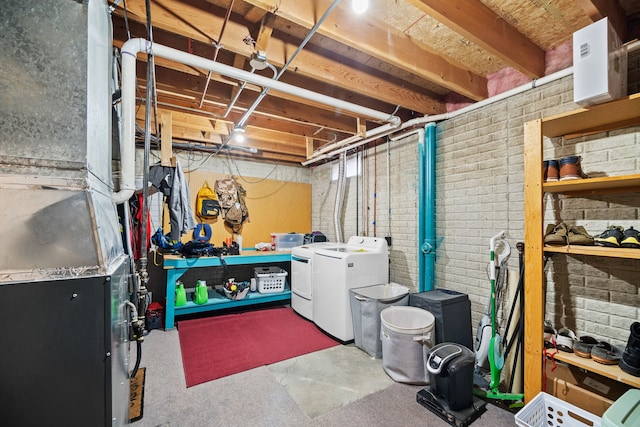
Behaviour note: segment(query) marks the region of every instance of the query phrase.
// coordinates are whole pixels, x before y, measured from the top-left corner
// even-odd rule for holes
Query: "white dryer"
[[[313,283],[316,276],[314,272],[314,254],[318,249],[323,248],[346,246],[347,245],[333,242],[317,242],[295,247],[291,249],[291,308],[302,316],[312,321],[313,319],[312,299],[313,291]]]
[[[318,248],[313,259],[313,270],[315,277],[312,288],[313,297],[312,304],[313,320],[319,328],[342,341],[349,341],[354,339],[353,326],[349,296],[349,289],[372,285],[388,283],[389,269],[388,248],[387,241],[383,238],[352,236],[345,246]]]

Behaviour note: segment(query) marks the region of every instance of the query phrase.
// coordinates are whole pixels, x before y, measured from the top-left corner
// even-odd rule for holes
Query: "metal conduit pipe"
[[[318,30],[324,21],[337,5],[340,0],[335,0],[320,18],[301,43],[280,70],[274,78],[275,81],[279,80],[289,66],[295,59],[311,38]],[[267,85],[262,91],[251,107],[247,110],[236,126],[238,128],[244,128],[247,121],[258,106],[271,89]],[[223,147],[232,136],[232,133],[223,144]]]
[[[247,84],[247,81],[243,81],[239,89],[234,98],[228,106],[223,116],[221,117],[225,118],[227,117],[242,93]],[[267,62],[266,65],[272,70],[274,74],[272,78],[277,80],[277,75],[278,71],[273,65]],[[252,114],[257,106],[254,102],[251,110]],[[254,73],[256,69],[252,66],[250,73]],[[239,127],[243,127],[244,125],[237,124]]]
[[[344,197],[345,182],[346,172],[346,154],[342,153],[339,159],[338,172],[338,176],[336,194],[334,208],[334,224],[336,237],[336,241],[339,243],[343,242],[342,230],[340,222],[340,215],[342,208]]]
[[[223,21],[217,42],[215,44],[215,50],[214,54],[213,61],[216,61],[220,50],[222,46],[221,42],[225,31],[226,25],[229,21],[233,6],[235,0],[231,0],[230,4],[227,10],[225,17]],[[206,80],[205,86],[199,104],[199,108],[202,108],[208,88],[210,81],[212,72],[209,70]]]
[[[269,87],[265,87],[249,109],[246,110],[244,116],[238,121],[237,127],[244,128],[248,119],[249,119],[262,100],[267,94],[270,88]],[[274,72],[273,80],[275,81],[279,80],[280,75],[272,64],[267,64]]]
[[[231,102],[230,103],[222,116],[223,118],[227,117],[237,101],[247,84],[247,81],[243,81],[238,90],[238,91]],[[250,73],[252,74],[255,72],[255,68],[251,67]]]

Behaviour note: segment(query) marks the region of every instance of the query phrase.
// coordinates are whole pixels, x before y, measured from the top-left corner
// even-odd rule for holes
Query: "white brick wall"
[[[354,177],[346,179],[345,199],[343,209],[340,215],[344,242],[352,235],[364,235],[381,237],[392,236],[392,245],[390,252],[390,280],[417,290],[417,213],[418,183],[417,144],[418,134],[390,143],[388,155],[386,144],[366,152],[363,159],[362,175],[358,178]],[[337,241],[334,223],[334,212],[337,184],[330,181],[330,166],[340,160],[336,158],[333,162],[313,168],[312,176],[313,208],[312,228],[326,234],[331,241]],[[388,190],[387,173],[387,155],[391,172],[389,182],[392,190],[390,195]],[[389,198],[392,204],[389,212]]]
[[[438,242],[436,268],[436,286],[467,293],[472,303],[473,330],[487,306],[490,286],[486,271],[489,255],[488,238],[505,229],[512,248],[508,274],[509,296],[518,284],[518,254],[516,243],[524,240],[523,125],[528,121],[578,108],[573,102],[572,77],[567,77],[438,124],[437,131],[436,210],[436,231]],[[629,336],[629,325],[640,318],[639,261],[567,256],[556,254],[547,263],[547,293],[546,316],[558,329],[565,325],[579,334],[589,334],[623,345]],[[418,166],[417,135],[390,144],[391,180],[391,280],[418,289],[417,262]],[[544,150],[545,160],[576,154],[583,156],[583,169],[585,173],[615,175],[640,172],[640,128],[633,131],[619,131],[585,137],[568,141],[545,141]],[[374,184],[377,195],[375,202],[376,234],[382,236],[388,234],[386,162],[386,147],[383,145],[365,152],[364,178],[360,180],[357,202],[355,177],[348,180],[345,205],[340,217],[343,222],[345,239],[358,232],[373,236]],[[589,199],[547,196],[545,224],[556,221],[554,205],[565,222],[584,226],[592,235],[599,234],[611,223],[640,229],[640,195],[635,193],[593,197]],[[323,231],[334,241],[333,212],[336,185],[330,181],[330,163],[313,168],[311,179],[313,187],[313,228]],[[640,88],[640,55],[636,54],[628,61],[634,67],[629,74],[629,90],[637,92]],[[507,316],[511,298],[503,302],[502,321]]]

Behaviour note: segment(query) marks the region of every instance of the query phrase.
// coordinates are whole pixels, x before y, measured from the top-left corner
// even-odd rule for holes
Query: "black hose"
[[[137,349],[136,362],[134,366],[134,368],[130,375],[130,379],[131,378],[135,377],[139,368],[141,359],[142,348],[142,344],[140,340],[137,340]]]

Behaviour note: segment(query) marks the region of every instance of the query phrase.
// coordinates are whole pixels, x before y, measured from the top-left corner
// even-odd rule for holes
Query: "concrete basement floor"
[[[384,371],[381,359],[374,359],[353,345],[341,345],[187,388],[185,382],[177,329],[167,331],[153,330],[147,335],[143,344],[141,367],[146,367],[143,418],[131,425],[136,426],[393,426],[423,425],[444,427],[449,425],[416,402],[416,392],[424,387],[394,382]],[[489,403],[487,412],[472,425],[494,427],[515,425],[514,415]],[[135,351],[132,351],[131,366],[135,361]]]

